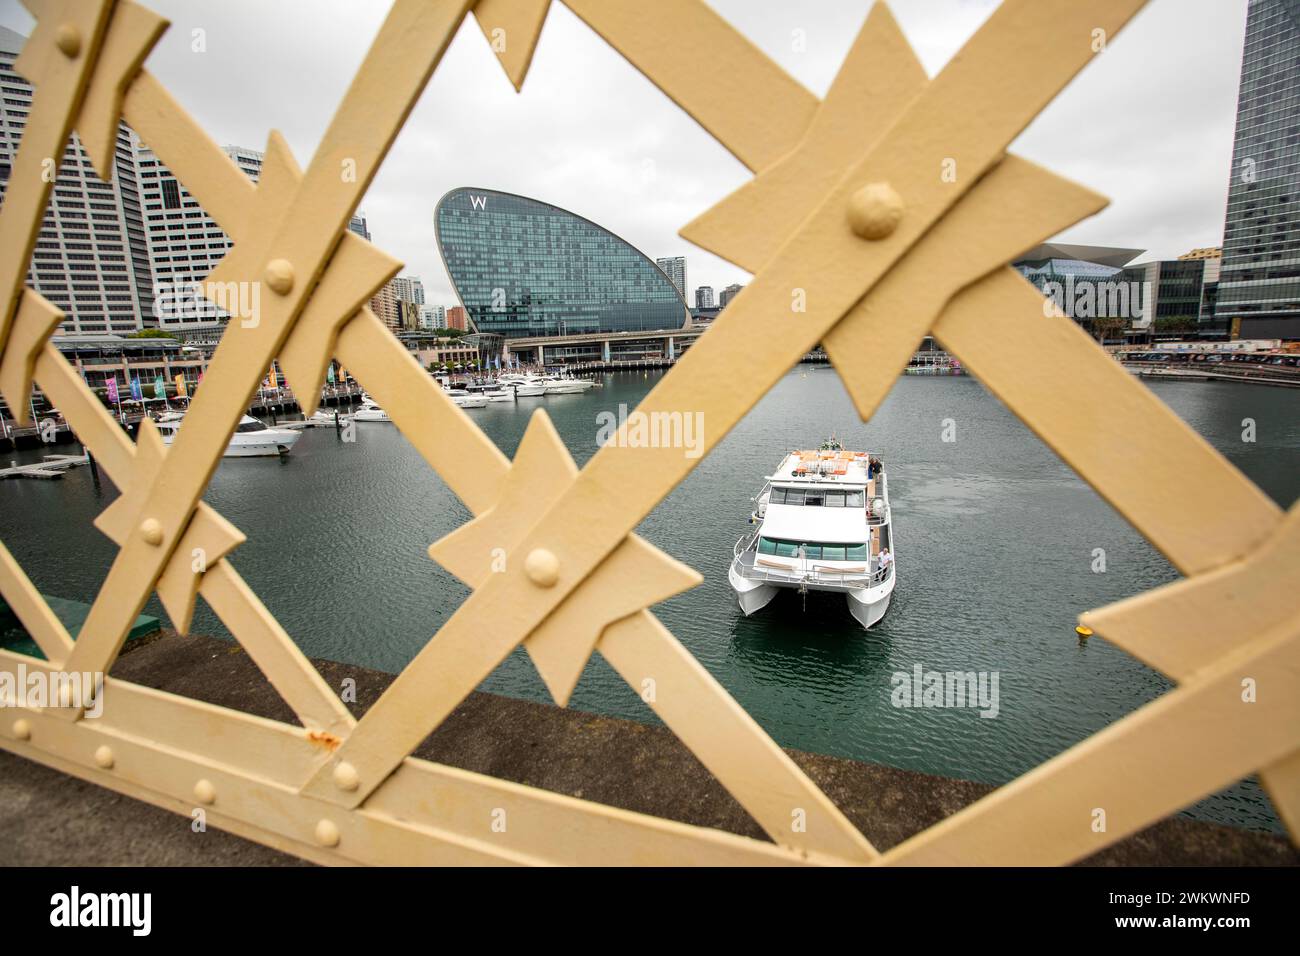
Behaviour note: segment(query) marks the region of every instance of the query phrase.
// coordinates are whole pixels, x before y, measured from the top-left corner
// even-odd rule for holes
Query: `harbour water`
[[[642,535],[703,574],[703,585],[654,609],[665,624],[781,745],[991,783],[1010,780],[1167,691],[1171,683],[1098,637],[1081,643],[1072,632],[1077,614],[1177,578],[1170,565],[973,378],[902,377],[871,423],[860,423],[833,369],[804,366],[794,369],[642,525]],[[206,499],[249,537],[233,556],[235,565],[307,654],[397,672],[467,596],[466,589],[427,558],[425,547],[467,520],[469,514],[391,424],[365,423],[350,444],[332,429],[310,429],[285,460],[223,460]],[[850,447],[876,452],[886,463],[895,518],[899,585],[884,623],[864,633],[837,597],[784,594],[753,618],[742,618],[725,578],[734,542],[746,529],[752,496],[786,450],[815,445],[833,431]],[[0,483],[0,537],[44,593],[91,602],[116,552],[90,522],[117,494],[84,467],[57,481]],[[1285,508],[1300,496],[1300,391],[1224,383],[1152,382],[1152,390]],[[512,456],[533,408],[545,408],[579,465],[595,453],[600,412],[634,406],[663,373],[606,374],[603,389],[479,408],[467,413],[503,451]],[[997,672],[1000,698],[997,718],[981,718],[977,709],[899,708],[890,701],[897,673],[911,674],[918,664],[925,670]],[[583,676],[570,706],[645,721],[656,719],[635,693],[597,656]],[[1280,828],[1257,782],[1248,780],[1196,806],[1193,816],[1254,828]],[[525,654],[518,650],[482,689],[538,700],[548,699]],[[200,601],[194,630],[224,636],[224,627]],[[1243,419],[1255,420],[1256,441],[1242,441]],[[41,456],[30,450],[7,456],[21,463]],[[1105,550],[1105,572],[1095,572],[1097,548]]]

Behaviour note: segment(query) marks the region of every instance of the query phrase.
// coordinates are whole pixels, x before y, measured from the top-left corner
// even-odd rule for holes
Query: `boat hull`
[[[864,628],[869,629],[879,622],[883,618],[889,607],[892,594],[892,589],[871,601],[869,592],[875,589],[870,589],[862,594],[850,592],[846,595],[846,602],[850,612],[853,616]]]
[[[300,436],[298,432],[283,432],[281,438],[256,443],[242,444],[230,444],[224,453],[224,457],[232,458],[255,457],[276,457],[287,454]]]
[[[749,616],[765,607],[776,595],[779,588],[770,584],[749,580],[737,574],[733,568],[728,571],[729,581],[736,595],[740,607],[745,616]]]
[[[261,457],[278,457],[288,453],[301,436],[301,431],[274,430],[265,432],[248,434],[256,436],[256,441],[238,441],[238,437],[232,440],[223,453],[223,457],[230,458]],[[170,446],[175,436],[168,435],[164,437],[164,444]]]

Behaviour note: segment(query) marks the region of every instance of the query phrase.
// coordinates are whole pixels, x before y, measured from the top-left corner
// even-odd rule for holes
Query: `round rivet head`
[[[559,579],[559,560],[550,550],[538,548],[530,552],[525,561],[525,573],[532,582],[540,587],[552,587]]]
[[[322,845],[328,847],[333,847],[338,845],[340,841],[340,833],[337,826],[332,820],[326,819],[321,819],[316,825],[314,833],[316,840]]]
[[[153,546],[157,546],[161,544],[163,540],[163,529],[161,524],[157,519],[149,518],[143,521],[140,526],[140,533],[145,542]]]
[[[210,805],[215,802],[216,795],[214,786],[208,779],[200,779],[194,786],[193,791],[195,799],[201,803]]]
[[[56,35],[56,44],[61,52],[69,58],[77,57],[81,49],[81,31],[73,24],[63,24],[58,27]]]
[[[17,719],[12,726],[12,730],[15,738],[21,740],[29,740],[31,737],[31,726],[29,721],[25,719]]]
[[[294,287],[294,271],[290,261],[283,259],[274,259],[268,263],[265,272],[266,281],[271,290],[280,295],[287,295]]]
[[[854,193],[850,201],[848,215],[851,228],[860,237],[871,240],[883,239],[893,233],[901,220],[904,210],[903,200],[888,183],[878,182],[865,185]]]
[[[106,745],[101,745],[95,752],[94,757],[96,764],[103,769],[109,769],[113,767],[115,760],[112,749]]]
[[[333,769],[333,778],[336,786],[345,791],[355,791],[359,785],[359,776],[355,767],[347,762],[341,762]]]

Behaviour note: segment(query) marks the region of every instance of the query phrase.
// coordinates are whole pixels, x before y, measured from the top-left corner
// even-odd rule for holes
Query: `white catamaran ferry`
[[[878,460],[864,453],[845,450],[834,437],[812,451],[795,451],[787,455],[759,493],[752,520],[758,523],[758,530],[741,538],[736,545],[728,579],[746,616],[766,606],[781,588],[845,593],[850,612],[867,629],[883,618],[896,582],[893,538],[886,476]]]

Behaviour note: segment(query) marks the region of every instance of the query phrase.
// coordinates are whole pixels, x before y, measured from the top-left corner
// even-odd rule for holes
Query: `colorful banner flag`
[[[166,395],[166,385],[164,377],[159,373],[154,383],[154,397],[165,399]]]
[[[109,401],[114,404],[120,404],[120,399],[118,389],[118,384],[115,374],[107,381],[107,396]]]
[[[335,383],[335,375],[334,366],[332,362],[327,369],[327,382],[331,384]]]
[[[175,375],[176,393],[178,397],[183,397],[187,396],[187,391],[185,379],[183,374],[179,374]]]
[[[139,401],[143,399],[142,387],[138,378],[134,378],[130,380],[129,387],[130,393],[132,400]]]
[[[270,388],[279,388],[279,382],[275,365],[274,362],[271,366],[270,375]]]

